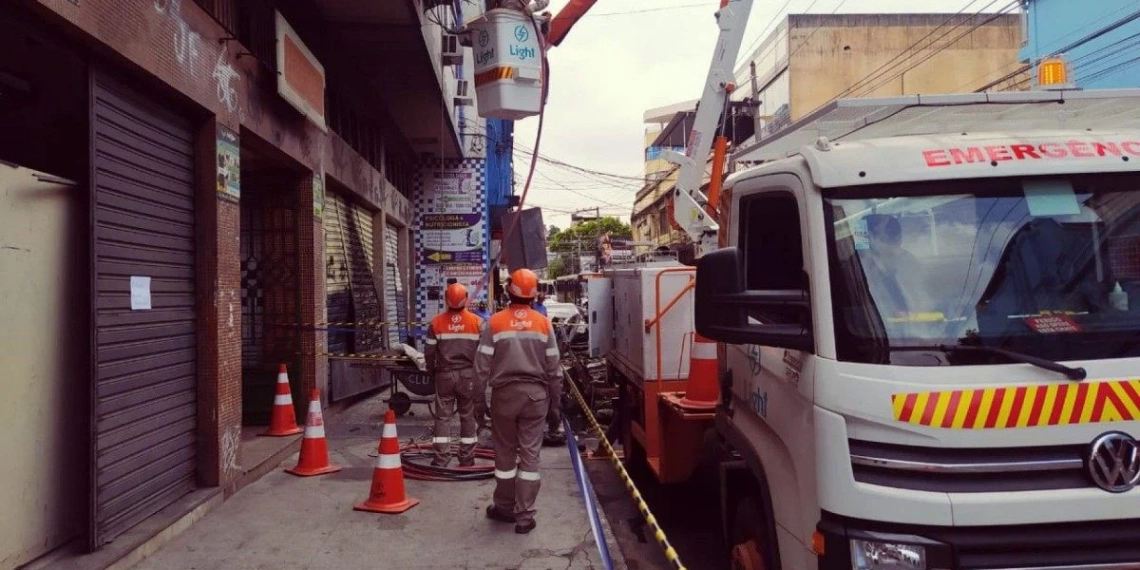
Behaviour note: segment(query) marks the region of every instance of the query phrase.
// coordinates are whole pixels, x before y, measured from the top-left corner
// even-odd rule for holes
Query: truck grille
[[[904,489],[954,493],[1007,492],[1082,488],[1094,486],[1085,474],[1083,458],[1088,445],[1075,445],[988,449],[956,449],[904,446],[856,440],[849,440],[852,465],[855,480],[864,483]]]

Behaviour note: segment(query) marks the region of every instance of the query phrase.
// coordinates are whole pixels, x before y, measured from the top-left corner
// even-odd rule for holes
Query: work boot
[[[431,465],[435,467],[445,467],[450,463],[450,458],[442,458],[436,457],[431,461]]]
[[[515,518],[511,515],[502,512],[494,505],[489,505],[486,510],[486,517],[501,522],[515,522]]]
[[[475,461],[474,457],[469,459],[463,460],[462,459],[458,462],[459,467],[471,467],[475,466]]]
[[[515,527],[515,532],[519,534],[526,534],[530,532],[537,526],[536,520],[532,519],[527,521],[518,522]]]

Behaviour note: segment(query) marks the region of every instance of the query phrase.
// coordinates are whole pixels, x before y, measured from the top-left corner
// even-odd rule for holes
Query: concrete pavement
[[[350,569],[452,570],[457,569],[517,570],[584,570],[604,568],[592,535],[566,447],[545,448],[542,453],[543,484],[537,503],[537,528],[526,536],[513,533],[513,525],[486,520],[483,509],[490,502],[494,481],[462,482],[425,482],[406,479],[408,494],[421,500],[421,504],[398,516],[353,511],[351,506],[368,495],[379,435],[384,404],[376,397],[344,413],[327,430],[332,461],[344,467],[340,473],[303,479],[281,471],[297,462],[296,453],[258,482],[251,484],[134,568],[139,570]],[[431,419],[425,406],[414,405],[415,417],[401,418],[398,424],[401,441],[425,435]],[[617,568],[624,568],[621,553],[608,528],[609,548]]]

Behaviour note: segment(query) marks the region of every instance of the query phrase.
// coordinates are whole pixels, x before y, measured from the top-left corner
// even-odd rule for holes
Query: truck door
[[[613,307],[612,290],[612,279],[607,277],[592,277],[586,281],[587,289],[589,329],[589,357],[594,358],[602,357],[612,349],[613,343],[613,326],[612,311]]]
[[[807,520],[805,506],[814,500],[813,366],[810,352],[771,346],[728,344],[726,348],[726,365],[732,371],[733,413],[731,421],[762,463],[770,489],[781,491],[771,493],[780,553],[784,567],[807,568],[806,552],[800,544],[809,544],[813,520]],[[807,231],[806,196],[798,177],[788,173],[741,181],[733,189],[733,209],[730,240],[743,256],[745,286],[749,291],[802,290],[807,288],[810,263]],[[749,318],[753,323],[812,326],[811,314],[802,309],[757,307],[748,311]]]

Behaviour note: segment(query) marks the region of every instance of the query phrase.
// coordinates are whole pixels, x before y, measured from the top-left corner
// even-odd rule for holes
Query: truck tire
[[[767,560],[769,559],[764,541],[766,535],[764,518],[761,514],[758,500],[752,495],[745,495],[736,508],[732,531],[730,552],[731,566],[732,570],[768,570]]]

